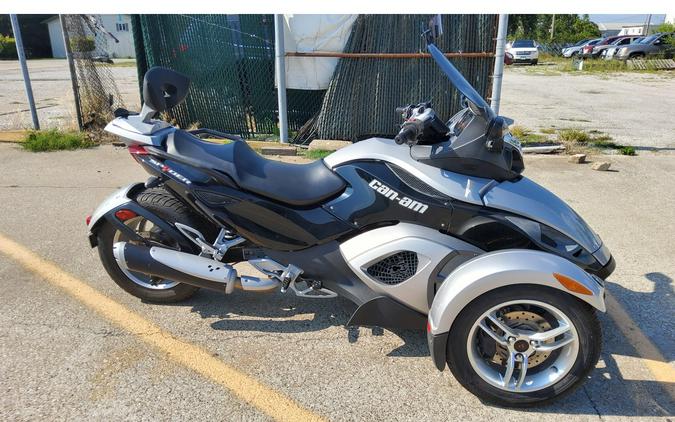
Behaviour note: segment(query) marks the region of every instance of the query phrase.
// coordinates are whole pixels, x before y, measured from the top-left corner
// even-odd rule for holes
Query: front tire
[[[122,269],[117,262],[113,254],[113,246],[116,242],[126,240],[119,236],[123,233],[109,222],[105,221],[97,232],[99,256],[104,267],[114,282],[127,292],[147,302],[160,303],[173,303],[185,300],[194,295],[200,288],[167,280],[153,280],[148,276]],[[171,225],[178,222],[200,229],[200,225],[187,207],[162,187],[142,190],[135,198],[137,203]],[[147,231],[154,237],[153,242],[172,248],[178,248],[177,243],[157,232],[155,227]],[[124,222],[128,225],[133,224],[140,228],[147,221],[141,217],[137,217]]]
[[[455,321],[450,331],[447,349],[447,362],[455,378],[467,389],[482,400],[506,407],[526,407],[543,404],[557,399],[578,387],[595,366],[599,358],[602,340],[600,324],[592,307],[571,295],[552,288],[530,285],[518,285],[496,289],[481,296],[465,307]]]

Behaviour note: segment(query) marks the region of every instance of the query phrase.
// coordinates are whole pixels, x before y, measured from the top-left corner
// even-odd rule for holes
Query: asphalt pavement
[[[613,172],[594,172],[589,165],[567,164],[565,157],[526,157],[526,174],[569,202],[607,242],[617,261],[617,270],[609,279],[609,290],[625,315],[611,312],[601,316],[604,332],[603,352],[600,363],[585,385],[563,400],[547,407],[524,410],[503,409],[485,404],[464,390],[447,371],[439,373],[430,360],[424,332],[361,329],[348,331],[344,326],[355,307],[344,299],[309,300],[279,293],[255,294],[238,291],[229,296],[203,291],[185,303],[164,306],[144,303],[125,293],[110,280],[86,238],[85,218],[112,190],[147,177],[125,150],[107,146],[73,152],[29,153],[12,144],[0,144],[0,233],[38,256],[31,267],[0,252],[0,420],[73,419],[117,419],[266,420],[275,415],[265,407],[265,395],[279,394],[314,415],[331,420],[538,420],[560,416],[568,420],[648,418],[661,421],[674,415],[672,371],[675,358],[673,279],[675,272],[673,241],[675,233],[675,189],[669,175],[675,174],[673,155],[647,154],[636,157],[611,156]],[[193,346],[234,371],[233,380],[219,380],[216,375],[200,372],[180,357],[183,345]],[[135,315],[157,328],[156,332],[135,331],[133,326],[101,312],[87,298],[89,288],[130,315]],[[639,336],[655,346],[671,372],[654,374],[654,356],[644,356]],[[71,275],[88,289],[66,290],[52,280],[51,273]],[[55,264],[54,271],[40,273],[39,260]],[[243,391],[251,391],[251,398],[232,390],[241,376]],[[634,334],[616,321],[634,320]],[[176,344],[176,353],[156,346]],[[250,390],[251,380],[261,383],[260,390]]]

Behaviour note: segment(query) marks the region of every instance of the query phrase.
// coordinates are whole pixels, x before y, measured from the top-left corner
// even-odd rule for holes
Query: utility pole
[[[554,37],[555,21],[555,14],[553,14],[552,16],[551,31],[550,29],[551,34],[550,39],[552,42]]]
[[[646,33],[643,35],[647,36],[649,35],[651,19],[652,18],[652,14],[649,14],[647,20],[646,29]]]
[[[285,58],[284,35],[284,19],[283,14],[274,14],[275,30],[275,69],[277,77],[278,99],[278,112],[280,135],[280,140],[283,144],[288,142],[288,128],[287,111],[286,88]]]
[[[491,107],[496,114],[499,114],[502,81],[503,77],[504,63],[505,50],[508,22],[508,14],[500,14],[499,16],[497,37],[496,42],[495,61],[493,75],[491,102]]]
[[[70,71],[71,81],[74,97],[78,127],[81,131],[83,124],[81,110],[81,106],[77,80],[76,70],[72,53],[71,45],[66,23],[65,15],[59,15],[60,23],[63,36],[63,39],[65,46],[66,55]]]
[[[25,88],[31,114],[33,126],[34,130],[39,130],[40,128],[33,93],[24,50],[20,28],[17,15],[15,14],[10,14],[11,25],[14,36],[18,58],[23,76]]]

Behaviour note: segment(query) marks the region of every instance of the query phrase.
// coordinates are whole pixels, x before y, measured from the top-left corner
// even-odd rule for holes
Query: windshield
[[[434,44],[428,44],[427,49],[438,65],[448,78],[453,86],[471,103],[474,107],[470,107],[473,112],[475,108],[479,111],[479,115],[489,122],[496,116],[488,104],[474,88],[445,56]]]
[[[650,44],[660,36],[656,35],[653,35],[646,38],[645,38],[638,43],[642,44]]]
[[[596,39],[591,41],[587,44],[590,45],[595,45],[599,42],[603,40],[601,39]]]
[[[512,47],[515,48],[534,48],[535,46],[534,41],[530,40],[517,40],[513,42]]]
[[[575,47],[577,46],[581,46],[587,43],[590,40],[584,39],[586,40],[582,40],[573,45]]]

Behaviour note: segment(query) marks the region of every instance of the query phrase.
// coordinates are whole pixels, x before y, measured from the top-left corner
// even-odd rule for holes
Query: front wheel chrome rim
[[[568,374],[575,362],[579,351],[579,338],[576,328],[567,315],[551,304],[532,300],[516,300],[499,304],[484,312],[474,323],[469,333],[467,341],[467,352],[469,361],[474,371],[485,381],[493,386],[505,391],[526,393],[544,389],[555,384]]]

